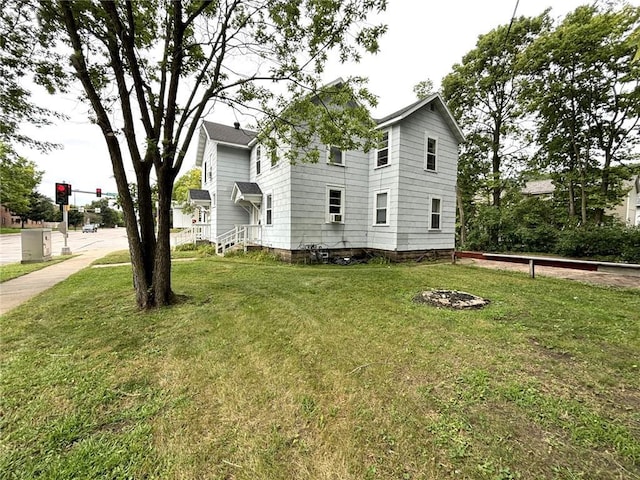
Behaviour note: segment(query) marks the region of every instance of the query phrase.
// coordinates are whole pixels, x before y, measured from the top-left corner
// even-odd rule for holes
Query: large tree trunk
[[[171,196],[173,184],[173,175],[169,172],[163,171],[158,173],[158,210],[157,239],[153,277],[153,287],[155,291],[155,301],[157,306],[168,305],[173,302],[174,296],[171,286],[171,257],[170,234],[170,222]]]
[[[568,186],[568,212],[570,218],[576,218],[575,198],[574,181],[569,177]]]
[[[459,238],[459,246],[464,246],[466,242],[466,223],[465,212],[463,203],[462,192],[459,186],[456,186],[456,190],[457,204],[460,225]]]

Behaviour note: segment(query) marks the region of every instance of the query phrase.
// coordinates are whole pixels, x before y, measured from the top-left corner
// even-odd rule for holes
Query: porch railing
[[[224,255],[225,251],[235,247],[241,246],[246,250],[247,246],[253,244],[261,244],[261,225],[238,225],[233,229],[216,237],[216,250],[219,255]]]
[[[199,241],[211,241],[211,227],[207,224],[195,224],[190,227],[183,230],[175,235],[172,242],[174,247],[189,243],[195,244]]]

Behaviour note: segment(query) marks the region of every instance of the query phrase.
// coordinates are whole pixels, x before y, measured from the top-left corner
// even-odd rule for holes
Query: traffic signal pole
[[[55,183],[55,201],[60,207],[63,217],[63,221],[58,230],[63,234],[64,240],[64,245],[61,252],[61,255],[71,255],[71,251],[68,245],[68,222],[69,200],[69,196],[73,193],[94,193],[98,197],[102,197],[103,193],[101,188],[96,188],[95,192],[80,190],[72,190],[71,185],[63,181]],[[117,195],[110,193],[104,193],[105,196],[115,197]],[[95,212],[99,212],[97,208]]]
[[[64,239],[64,245],[62,248],[61,255],[71,255],[71,251],[68,245],[68,206],[64,204],[63,209],[63,231],[62,231]]]

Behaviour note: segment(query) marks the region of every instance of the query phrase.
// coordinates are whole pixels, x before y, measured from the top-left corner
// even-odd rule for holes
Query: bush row
[[[491,241],[489,235],[472,235],[464,248],[472,250],[485,251],[502,251],[529,252],[558,254],[566,257],[583,258],[631,263],[640,263],[640,227],[629,227],[621,225],[592,226],[558,229],[545,225],[535,228],[523,225],[500,232],[496,237],[498,241]]]

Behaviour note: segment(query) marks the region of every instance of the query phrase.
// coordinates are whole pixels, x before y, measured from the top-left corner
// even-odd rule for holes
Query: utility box
[[[52,239],[51,229],[23,229],[21,232],[22,256],[22,263],[35,263],[47,261],[51,259],[51,237]]]

